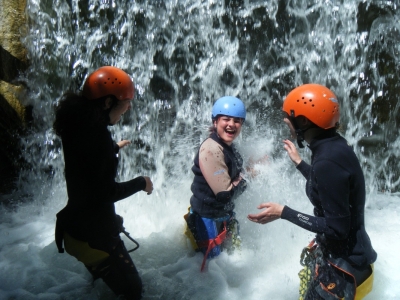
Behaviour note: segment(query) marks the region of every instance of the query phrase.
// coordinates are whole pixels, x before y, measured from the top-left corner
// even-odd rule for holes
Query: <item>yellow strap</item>
[[[188,208],[188,213],[183,216],[185,220],[185,224],[186,226],[184,234],[186,235],[189,240],[191,245],[194,250],[197,250],[198,248],[198,246],[192,232],[188,226],[187,223],[187,219],[189,218],[190,212],[190,205]]]
[[[193,249],[196,250],[198,249],[198,246],[193,235],[193,234],[187,225],[186,224],[186,228],[184,233],[187,237],[188,238]]]
[[[357,287],[356,291],[356,295],[355,300],[360,300],[364,298],[365,296],[371,292],[373,287],[374,273],[374,267],[372,263],[371,265],[372,272],[371,274],[366,280]]]

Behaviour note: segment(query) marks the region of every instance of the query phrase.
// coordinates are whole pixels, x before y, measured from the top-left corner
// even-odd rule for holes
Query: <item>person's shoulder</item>
[[[332,138],[328,139],[325,143],[321,144],[319,151],[314,163],[314,166],[321,165],[325,168],[331,168],[335,165],[339,166],[344,169],[346,169],[358,162],[358,160],[354,152],[353,148],[347,141],[344,137],[338,135]]]
[[[200,153],[206,150],[214,152],[220,152],[224,149],[223,148],[221,145],[211,138],[207,138],[202,144],[200,148]]]
[[[341,135],[337,135],[334,137],[328,138],[320,141],[318,148],[321,151],[326,155],[338,155],[343,154],[343,150],[345,152],[349,151],[353,152],[353,148],[351,146],[344,137],[340,136]]]
[[[349,144],[347,140],[343,137],[339,135],[335,137],[334,136],[332,143],[329,147],[335,151],[329,151],[333,154],[331,155],[337,155],[339,156],[353,154],[354,152],[352,145]]]

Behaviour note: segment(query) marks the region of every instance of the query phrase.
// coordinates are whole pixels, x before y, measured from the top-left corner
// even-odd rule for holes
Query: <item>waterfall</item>
[[[23,77],[29,91],[25,103],[33,105],[34,123],[32,135],[25,140],[26,158],[34,167],[38,184],[33,190],[45,188],[48,175],[57,176],[63,172],[60,145],[51,131],[54,106],[62,93],[67,90],[78,90],[88,73],[103,65],[112,65],[122,68],[133,77],[137,90],[134,108],[114,130],[116,138],[124,137],[135,141],[135,149],[131,149],[120,178],[128,178],[132,173],[149,172],[165,178],[177,178],[190,176],[189,166],[198,143],[204,136],[204,128],[209,125],[211,104],[220,96],[229,94],[240,97],[247,105],[249,116],[248,129],[243,139],[252,134],[270,133],[277,136],[277,140],[285,134],[280,112],[283,99],[293,87],[310,82],[328,85],[340,99],[343,134],[353,146],[364,166],[369,191],[398,192],[400,187],[398,167],[399,145],[397,130],[399,105],[397,100],[399,60],[399,18],[395,1],[376,4],[372,1],[190,1],[87,1],[28,1],[29,31],[24,42],[29,51],[30,69]],[[62,181],[62,175],[55,180]]]
[[[256,204],[267,201],[279,201],[309,210],[304,192],[304,181],[294,170],[283,150],[281,141],[289,135],[282,120],[281,103],[291,89],[304,83],[318,83],[328,86],[337,95],[341,108],[341,133],[353,147],[362,165],[366,178],[368,197],[367,206],[375,210],[382,206],[379,201],[384,201],[400,192],[399,166],[400,146],[399,126],[400,14],[398,1],[350,0],[270,0],[266,1],[236,0],[171,0],[167,1],[95,0],[27,0],[29,27],[23,41],[28,51],[30,67],[19,79],[28,87],[24,104],[32,107],[33,119],[29,132],[20,140],[28,167],[22,171],[18,183],[18,191],[11,195],[11,201],[29,215],[40,215],[55,219],[55,213],[65,205],[67,197],[63,173],[64,164],[61,143],[52,130],[55,106],[64,91],[78,91],[89,73],[103,65],[112,65],[122,69],[132,76],[137,91],[131,110],[124,115],[120,123],[110,128],[115,139],[129,139],[134,143],[121,152],[118,179],[124,181],[142,174],[152,177],[155,189],[152,196],[135,195],[117,204],[117,211],[124,216],[127,229],[144,244],[134,257],[146,283],[162,286],[164,291],[149,287],[149,299],[202,299],[198,293],[203,287],[197,283],[190,290],[185,283],[185,265],[193,261],[195,270],[200,259],[187,258],[183,261],[159,251],[173,251],[183,258],[188,251],[176,244],[184,244],[182,216],[189,205],[192,161],[211,121],[211,108],[215,100],[224,95],[235,95],[245,102],[248,116],[237,144],[246,158],[267,154],[271,160],[267,166],[258,166],[261,174],[237,208],[242,227],[245,263],[238,256],[222,259],[221,268],[227,268],[228,279],[219,279],[224,287],[239,287],[239,292],[229,292],[232,299],[247,299],[242,294],[273,295],[270,299],[293,299],[297,296],[296,273],[299,251],[311,236],[292,225],[246,228],[245,215],[255,211]],[[270,278],[264,272],[280,269],[281,252],[293,257],[281,284],[264,294],[254,282],[243,288],[242,279],[228,262],[255,271],[260,278]],[[43,225],[47,233],[40,244],[45,254],[54,253],[50,224]],[[202,277],[214,289],[205,299],[224,299],[229,295],[215,294],[215,283]],[[268,261],[260,253],[255,256],[260,262],[251,261],[252,253],[270,250]],[[167,274],[179,282],[168,283]],[[311,152],[304,150],[301,155],[309,156]],[[258,239],[262,234],[266,238],[262,243]],[[298,245],[296,249],[287,249],[292,244]],[[20,203],[30,203],[27,209]],[[213,261],[212,267],[221,266]]]

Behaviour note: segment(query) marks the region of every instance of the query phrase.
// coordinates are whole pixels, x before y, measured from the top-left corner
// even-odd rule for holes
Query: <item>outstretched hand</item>
[[[260,209],[264,209],[263,211],[257,214],[250,214],[246,217],[251,221],[256,223],[265,224],[274,221],[281,218],[281,216],[284,206],[277,203],[262,203],[256,208]]]
[[[122,140],[119,142],[117,142],[117,146],[118,145],[120,149],[126,146],[127,145],[131,144],[131,141],[127,140]]]
[[[287,152],[290,158],[295,164],[297,166],[302,160],[300,156],[294,143],[289,140],[285,140],[283,141],[284,145],[284,148]]]
[[[147,191],[147,195],[150,195],[152,193],[153,189],[153,184],[151,180],[148,176],[143,176],[146,182],[146,186],[144,190],[146,193]]]

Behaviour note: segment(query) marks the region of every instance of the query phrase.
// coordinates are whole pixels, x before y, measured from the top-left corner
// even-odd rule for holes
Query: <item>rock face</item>
[[[26,0],[0,0],[0,194],[6,194],[11,192],[15,181],[18,175],[20,159],[20,149],[18,136],[24,128],[26,111],[25,107],[21,105],[20,101],[24,87],[17,82],[18,75],[27,68],[26,50],[20,41],[24,33],[23,31],[26,27],[26,20],[25,16]]]

